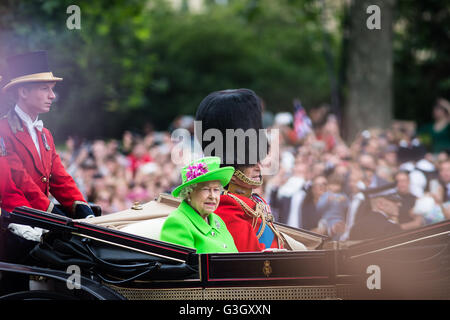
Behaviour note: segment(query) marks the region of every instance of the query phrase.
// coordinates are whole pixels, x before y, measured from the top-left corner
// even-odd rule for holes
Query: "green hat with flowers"
[[[193,161],[188,165],[181,170],[182,184],[174,189],[171,194],[175,197],[178,197],[182,189],[190,185],[202,182],[213,181],[218,180],[221,182],[222,186],[226,186],[230,181],[235,169],[229,166],[220,168],[220,161],[221,161],[219,157],[205,157]]]

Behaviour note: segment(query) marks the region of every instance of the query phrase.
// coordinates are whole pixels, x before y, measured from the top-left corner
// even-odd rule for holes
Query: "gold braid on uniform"
[[[259,181],[255,180],[252,179],[248,177],[241,171],[236,169],[234,174],[233,175],[240,180],[245,183],[251,186],[259,187],[260,186],[263,184],[263,180],[262,177]]]
[[[261,229],[257,236],[258,241],[262,235],[266,225],[272,230],[279,240],[279,247],[284,243],[283,239],[280,233],[276,229],[274,225],[269,222],[272,222],[272,218],[265,215],[260,202],[256,203],[256,211],[251,208],[243,201],[228,191],[224,191],[224,194],[229,196],[241,205],[242,208],[247,215],[253,218],[252,226],[255,230],[258,218],[261,218],[262,222]]]

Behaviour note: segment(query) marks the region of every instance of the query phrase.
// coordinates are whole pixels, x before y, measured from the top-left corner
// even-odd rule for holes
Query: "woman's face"
[[[221,184],[218,180],[216,181],[211,181],[199,183],[195,189],[191,192],[188,198],[189,199],[188,203],[203,217],[207,216],[216,210],[218,206],[220,200],[221,190]]]

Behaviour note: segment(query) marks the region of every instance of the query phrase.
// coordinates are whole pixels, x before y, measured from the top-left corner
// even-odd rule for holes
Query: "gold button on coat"
[[[42,177],[41,181],[44,183],[46,183],[48,181],[47,177],[43,176],[45,177]]]

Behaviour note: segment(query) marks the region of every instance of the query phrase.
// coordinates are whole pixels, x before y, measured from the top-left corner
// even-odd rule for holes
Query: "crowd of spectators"
[[[276,221],[329,235],[336,239],[347,239],[357,209],[364,197],[363,191],[375,187],[391,184],[396,188],[402,199],[398,216],[393,218],[404,230],[450,218],[450,159],[446,150],[431,150],[423,141],[413,123],[395,121],[389,129],[369,128],[361,133],[348,145],[341,136],[338,118],[325,105],[309,111],[313,131],[300,139],[296,134],[293,125],[294,114],[286,112],[271,117],[267,112],[263,119],[269,134],[274,128],[279,130],[279,141],[271,141],[279,144],[280,166],[277,174],[264,177],[264,183],[259,191],[270,204]],[[169,130],[163,132],[147,130],[140,134],[128,131],[124,132],[122,139],[83,141],[70,137],[60,154],[64,164],[89,202],[101,205],[103,214],[121,211],[129,208],[136,202],[143,203],[153,200],[161,193],[170,193],[174,187],[180,184],[180,169],[182,165],[174,162],[172,152],[177,142],[172,140],[173,128],[185,128],[193,134],[194,120],[189,116],[181,116],[174,121]],[[439,112],[439,126],[448,129],[449,113],[443,108],[443,112]],[[441,123],[444,115],[447,120],[447,127]]]
[[[370,190],[379,189],[394,190],[401,198],[398,210],[393,210],[393,216],[389,216],[390,220],[398,224],[402,230],[406,230],[441,221],[450,218],[450,160],[447,146],[450,141],[449,106],[446,100],[440,99],[434,109],[435,123],[439,124],[439,130],[435,130],[436,126],[432,126],[432,134],[439,137],[439,143],[432,145],[433,140],[423,138],[413,122],[395,121],[388,129],[371,128],[360,133],[350,144],[346,144],[341,136],[337,118],[324,107],[315,109],[311,114],[313,133],[297,140],[292,127],[292,116],[275,117],[274,127],[278,128],[281,133],[280,151],[281,157],[281,167],[279,173],[267,180],[263,193],[270,202],[275,219],[279,222],[325,234],[337,240],[347,240],[359,208]]]
[[[80,190],[88,201],[101,206],[103,215],[128,209],[135,203],[144,203],[157,198],[160,193],[170,193],[172,188],[179,182],[179,172],[171,159],[170,151],[173,145],[169,132],[150,132],[141,135],[126,130],[121,140],[96,140],[89,142],[80,142],[70,136],[66,142],[66,148],[59,153],[68,172],[72,175]]]

